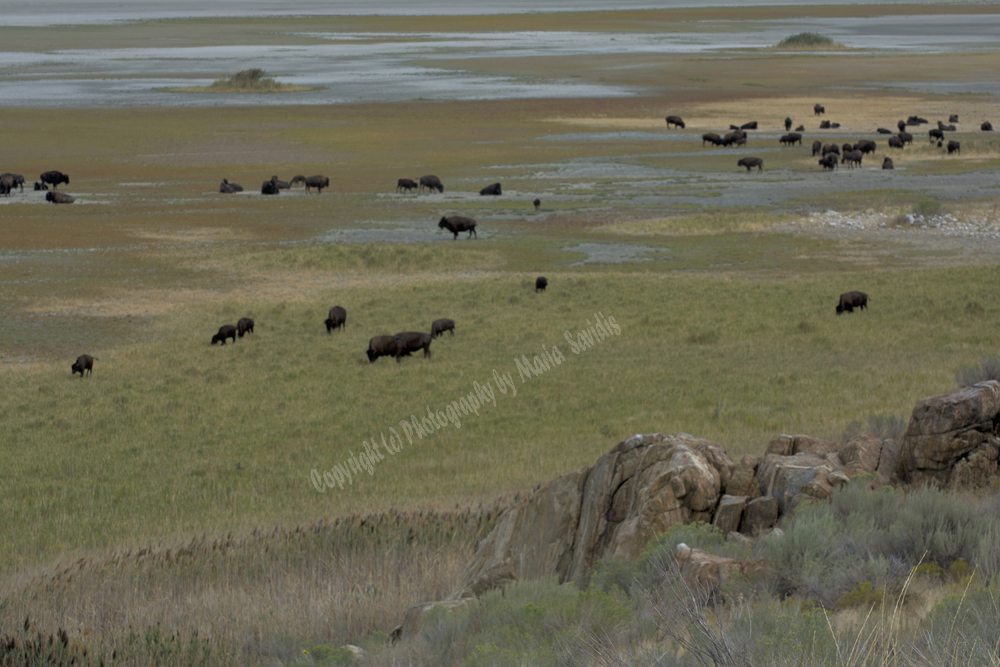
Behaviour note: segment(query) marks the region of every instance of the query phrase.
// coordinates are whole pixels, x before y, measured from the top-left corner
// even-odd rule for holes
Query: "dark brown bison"
[[[949,131],[953,132],[957,130],[957,129],[954,125],[946,124],[938,120],[938,129],[944,131]]]
[[[431,329],[431,338],[435,338],[441,335],[446,331],[450,331],[452,336],[454,335],[455,324],[453,320],[445,318],[434,320]]]
[[[836,169],[838,162],[837,156],[831,153],[824,156],[818,162],[824,169],[828,169],[832,170]]]
[[[69,184],[69,179],[68,175],[54,170],[45,172],[40,175],[40,181],[44,184],[49,184],[55,189],[61,183]]]
[[[824,156],[831,153],[838,155],[842,154],[839,146],[835,144],[827,144],[823,146],[822,155]]]
[[[79,372],[81,376],[81,380],[84,376],[86,370],[88,374],[92,374],[93,362],[99,359],[88,354],[84,354],[79,356],[75,362],[71,366],[71,376]]]
[[[245,189],[241,185],[234,183],[230,183],[227,179],[223,179],[219,191],[221,193],[234,193],[241,192]]]
[[[822,142],[818,140],[815,140],[812,145],[812,156],[816,156],[822,152]]]
[[[888,147],[893,148],[904,149],[904,144],[901,138],[897,136],[891,136],[888,140]]]
[[[702,135],[703,145],[704,146],[706,142],[711,142],[713,145],[718,146],[722,144],[722,138],[718,134],[714,133],[706,133]]]
[[[334,306],[329,310],[328,317],[324,322],[328,333],[331,333],[333,329],[339,328],[343,331],[346,331],[346,310],[340,306]]]
[[[408,355],[423,348],[425,358],[431,356],[430,347],[432,339],[431,334],[427,333],[409,331],[397,333],[394,337],[401,343],[401,354]]]
[[[859,150],[851,150],[850,152],[845,152],[841,160],[841,164],[846,162],[851,169],[855,166],[861,167],[863,156],[864,154]]]
[[[11,192],[14,188],[14,180],[12,174],[4,174],[0,176],[0,195],[9,197]]]
[[[906,131],[905,130],[907,126],[906,122],[903,120],[899,120],[897,123],[897,127],[899,131],[900,132]]]
[[[794,145],[797,141],[801,146],[802,140],[802,135],[798,133],[793,132],[782,136],[778,142],[790,146]]]
[[[955,123],[959,122],[959,118],[957,114],[951,114],[949,117],[949,123]]]
[[[272,175],[271,181],[274,183],[279,190],[284,189],[290,189],[291,185],[290,182],[283,181],[279,179],[276,175]]]
[[[418,193],[421,192],[425,189],[432,191],[436,190],[440,193],[443,193],[443,184],[437,176],[431,175],[421,176],[419,180],[419,188]]]
[[[746,134],[740,130],[735,130],[725,135],[722,140],[722,145],[727,147],[730,146],[746,146]]]
[[[956,153],[960,153],[960,142],[952,140],[949,140],[947,146],[948,154]]]
[[[761,158],[755,157],[744,157],[739,160],[737,164],[740,167],[745,167],[749,173],[753,167],[758,168],[758,171],[762,171],[763,162]]]
[[[819,127],[821,129],[830,129],[831,125],[829,120],[822,120]]]
[[[211,342],[211,346],[218,342],[225,346],[227,338],[231,338],[235,344],[237,337],[237,327],[232,325],[224,325],[218,329],[218,333],[213,336]]]
[[[541,200],[537,197],[533,202],[534,208],[537,213],[540,209],[541,204]]]
[[[293,185],[300,182],[304,184],[307,193],[311,192],[311,188],[316,188],[318,193],[321,194],[323,188],[329,188],[329,178],[322,175],[316,175],[308,177],[298,175],[292,178],[291,184]]]
[[[882,168],[884,170],[890,170],[894,169],[894,164],[892,158],[886,156],[883,161]]]
[[[479,194],[482,196],[502,196],[502,191],[501,184],[498,182],[485,187],[480,190]]]
[[[993,128],[992,124],[988,121],[984,121],[981,125],[981,131],[993,131]]]
[[[280,194],[280,190],[277,186],[274,179],[263,181],[261,188],[261,195],[276,195]]]
[[[786,117],[784,121],[784,125],[786,132],[790,131],[793,123],[792,119],[790,117]]]
[[[0,183],[8,176],[10,180],[10,190],[17,188],[23,193],[24,189],[24,179],[23,175],[10,173],[0,174]],[[9,196],[9,189],[7,193]]]
[[[48,190],[48,188],[47,184],[36,181],[35,183],[34,181],[34,188],[32,188],[36,191],[43,191]]]
[[[754,130],[758,129],[758,121],[751,121],[741,125],[739,129],[744,130]]]
[[[478,237],[476,233],[476,220],[462,216],[450,216],[448,217],[442,217],[439,223],[439,228],[447,229],[455,235],[453,240],[457,240],[458,233],[468,231],[469,233],[468,239],[474,236]]]
[[[238,320],[236,327],[237,327],[237,334],[240,339],[247,333],[254,333],[254,319],[245,317]]]
[[[547,279],[544,277],[538,277],[535,282],[535,287],[536,293],[540,291],[544,291],[547,287],[548,283]]]
[[[65,193],[56,191],[48,191],[46,194],[46,200],[56,204],[70,204],[74,202],[75,198]]]
[[[396,357],[397,363],[401,362],[399,357],[403,355],[401,342],[395,336],[381,335],[370,338],[369,347],[366,353],[371,364],[377,359],[382,356],[387,356]]]
[[[397,183],[396,190],[397,192],[404,191],[408,192],[414,190],[418,188],[418,184],[413,180],[404,178],[400,178]]]
[[[874,141],[865,139],[861,139],[854,146],[855,150],[860,150],[864,154],[870,153],[874,153],[877,149],[877,145]]]
[[[675,115],[671,115],[666,117],[666,125],[668,128],[672,125],[679,128],[684,129],[685,128],[685,124],[681,117]]]
[[[944,137],[943,131],[939,129],[932,129],[928,131],[929,136],[929,140],[932,144],[935,140],[939,141],[943,141]]]
[[[897,133],[897,137],[905,144],[912,144],[913,140],[913,135],[908,132],[902,131]]]
[[[852,151],[855,150],[853,145],[849,143],[845,143],[842,145],[842,149],[844,153],[847,153]]]
[[[836,308],[837,316],[845,311],[851,314],[855,307],[865,310],[869,299],[868,295],[862,292],[856,291],[852,291],[840,295],[839,303]]]
[[[817,104],[814,105],[814,114],[817,116],[821,115],[825,113],[825,108],[821,105],[817,103]]]
[[[928,124],[929,122],[928,120],[917,116],[908,116],[906,123],[909,125],[913,125]]]
[[[895,133],[891,130],[887,129],[887,128],[886,128],[881,127],[877,128],[877,133],[882,134],[893,134]]]

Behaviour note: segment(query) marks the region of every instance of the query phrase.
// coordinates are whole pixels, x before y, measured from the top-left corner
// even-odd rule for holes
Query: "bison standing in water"
[[[440,179],[434,175],[427,175],[419,178],[419,186],[418,193],[422,192],[425,188],[430,191],[436,190],[440,193],[443,193],[443,185]]]
[[[301,175],[297,175],[292,179],[291,184],[293,185],[300,182],[304,184],[307,193],[309,193],[311,188],[316,188],[319,194],[321,194],[323,188],[329,188],[329,178],[321,175],[316,175],[308,177],[305,177]]]
[[[71,376],[79,372],[82,380],[85,372],[92,375],[93,362],[99,359],[88,354],[85,354],[78,357],[76,361],[71,366]]]
[[[671,115],[666,117],[666,124],[668,128],[673,124],[676,127],[683,129],[685,128],[685,124],[681,117],[675,115]]]
[[[502,191],[501,184],[498,182],[485,187],[480,190],[479,194],[482,196],[502,196]]]
[[[439,228],[447,229],[455,235],[453,240],[457,240],[458,233],[468,231],[469,233],[468,239],[474,236],[478,237],[476,233],[476,220],[462,216],[451,216],[449,217],[442,217],[439,223]]]
[[[852,314],[854,308],[858,308],[862,310],[866,309],[869,298],[867,294],[857,291],[852,291],[840,295],[839,303],[836,308],[836,314],[838,315],[845,311]]]
[[[755,157],[746,157],[739,160],[737,164],[741,167],[745,167],[749,173],[753,167],[758,168],[758,171],[762,171],[762,166],[763,162],[761,158]]]
[[[45,172],[40,175],[40,182],[44,184],[50,184],[55,190],[60,183],[70,184],[68,175],[54,170]]]

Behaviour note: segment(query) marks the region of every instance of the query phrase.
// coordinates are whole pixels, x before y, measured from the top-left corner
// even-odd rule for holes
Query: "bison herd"
[[[301,183],[304,187],[307,194],[315,187],[317,194],[321,194],[323,189],[329,187],[329,178],[321,175],[310,176],[296,175],[289,181],[281,181],[277,175],[273,175],[270,179],[262,182],[261,195],[279,195],[281,190],[287,190]],[[227,179],[223,179],[219,188],[219,192],[225,194],[232,194],[243,192],[244,188],[239,184],[231,182]]]
[[[69,184],[69,176],[59,171],[46,171],[39,176],[40,180],[35,182],[33,189],[37,191],[48,191],[50,184],[55,191],[59,184]],[[16,189],[23,194],[25,181],[22,174],[4,173],[0,175],[0,195],[9,197],[12,191]],[[46,201],[63,204],[75,202],[74,198],[64,193],[48,192],[46,196]]]

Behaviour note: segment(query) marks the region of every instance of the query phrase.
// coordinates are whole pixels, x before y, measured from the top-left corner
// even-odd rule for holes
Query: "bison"
[[[710,142],[714,145],[717,146],[722,144],[722,138],[718,134],[714,133],[706,133],[702,135],[703,145],[704,146],[706,142]]]
[[[897,136],[893,136],[888,138],[888,147],[893,148],[904,149],[904,144],[901,138]]]
[[[786,117],[785,121],[784,119],[784,124],[786,132],[790,131],[793,123],[792,119],[790,117]]]
[[[382,356],[395,356],[398,364],[402,355],[402,344],[395,336],[379,335],[371,338],[369,343],[369,347],[366,353],[369,359],[370,363],[374,363],[376,359]]]
[[[501,184],[498,182],[485,187],[480,190],[479,194],[482,196],[502,196],[502,191]]]
[[[862,151],[858,150],[851,150],[853,151],[845,152],[841,160],[841,164],[846,162],[851,169],[855,166],[861,167],[863,156]]]
[[[948,154],[956,153],[960,153],[960,142],[952,140],[949,140],[947,146]]]
[[[238,320],[236,327],[238,337],[241,338],[247,333],[254,333],[254,319],[245,317]]]
[[[245,189],[241,185],[234,183],[230,183],[227,179],[223,179],[222,183],[221,181],[219,192],[222,193],[234,193],[241,192]]]
[[[436,190],[440,193],[443,193],[443,184],[437,176],[433,175],[427,175],[421,177],[419,180],[419,188],[418,193],[423,191],[425,188],[430,191]]]
[[[279,190],[284,189],[290,189],[291,185],[290,182],[282,181],[275,175],[272,175],[271,181],[274,183]]]
[[[782,136],[778,142],[790,146],[794,145],[797,141],[801,146],[802,140],[801,134],[793,132]]]
[[[984,121],[981,125],[981,131],[993,131],[993,128],[992,124],[988,121]]]
[[[56,191],[47,191],[45,200],[57,204],[70,204],[74,202],[75,198],[65,193]]]
[[[318,193],[321,194],[323,188],[329,188],[329,179],[327,176],[317,175],[306,177],[302,175],[296,175],[291,182],[292,185],[296,184],[300,182],[304,184],[307,193],[309,193],[312,188],[316,188]]]
[[[814,105],[814,114],[817,116],[821,115],[825,113],[825,108],[821,105],[817,103],[817,104]]]
[[[537,197],[533,202],[534,208],[537,213],[540,209],[541,204],[541,200]]]
[[[399,341],[400,347],[399,356],[407,355],[418,350],[423,349],[425,358],[431,356],[430,347],[432,339],[432,335],[428,333],[416,332],[401,332],[395,335],[396,340]]]
[[[894,169],[894,164],[892,158],[886,156],[883,161],[882,166],[882,170],[890,170]]]
[[[40,181],[44,184],[50,184],[55,190],[60,183],[70,184],[68,175],[54,170],[45,172],[40,175]]]
[[[838,315],[845,311],[851,314],[855,307],[865,310],[867,307],[867,303],[869,298],[867,294],[857,291],[851,291],[840,295],[839,303],[836,308],[836,314]]]
[[[929,137],[929,142],[933,143],[935,140],[939,141],[943,141],[944,137],[943,131],[939,129],[932,129],[928,131]]]
[[[741,146],[746,145],[746,135],[740,130],[736,130],[725,135],[722,140],[722,145],[727,147],[732,145]]]
[[[447,229],[455,235],[453,240],[457,240],[458,233],[468,231],[469,233],[468,239],[474,236],[478,237],[476,231],[476,220],[462,216],[451,216],[449,217],[442,217],[438,224],[439,228]]]
[[[453,320],[445,318],[434,320],[431,329],[431,338],[435,338],[441,335],[446,331],[450,331],[451,335],[454,336],[455,324]]]
[[[948,131],[953,132],[957,130],[956,126],[949,124],[947,125],[938,120],[938,129],[943,131]]]
[[[412,190],[417,189],[418,185],[415,181],[405,178],[400,178],[397,183],[396,192],[400,192],[402,190],[408,192]]]
[[[538,277],[535,282],[535,287],[536,293],[540,291],[544,291],[548,284],[548,280],[544,277]]]
[[[676,127],[683,129],[685,128],[685,124],[681,117],[675,115],[671,115],[666,117],[666,126],[669,128],[672,124]]]
[[[838,162],[837,156],[831,153],[824,156],[818,162],[824,169],[828,169],[832,170],[836,169]]]
[[[218,342],[225,346],[227,338],[231,338],[235,344],[237,337],[237,327],[232,325],[224,325],[219,328],[218,333],[213,336],[210,344],[213,345]]]
[[[36,181],[33,188],[36,191],[44,191],[48,190],[48,188],[47,184]]]
[[[907,125],[905,121],[901,119],[897,123],[897,127],[900,132],[902,132],[906,129]]]
[[[877,146],[875,141],[864,139],[860,139],[855,146],[855,150],[860,150],[863,154],[872,153],[876,152]]]
[[[951,114],[949,117],[949,123],[955,123],[959,122],[959,118],[957,114]]]
[[[821,129],[830,129],[831,125],[829,120],[822,120],[819,127]]]
[[[893,131],[890,130],[886,128],[880,127],[878,128],[877,129],[877,133],[882,134],[893,134]]]
[[[909,116],[906,122],[909,125],[913,125],[928,124],[929,122],[928,120],[917,116]]]
[[[84,354],[79,356],[71,366],[71,376],[75,375],[79,371],[82,380],[86,370],[87,374],[92,374],[93,362],[99,359],[88,354]]]
[[[10,190],[16,189],[17,187],[22,194],[24,190],[24,179],[23,175],[10,173],[0,174],[0,182],[8,176],[10,179]],[[9,191],[7,193],[9,196]]]
[[[739,129],[744,130],[754,130],[758,129],[758,125],[757,121],[751,121],[741,125]]]
[[[0,195],[9,197],[11,192],[14,188],[14,180],[12,174],[4,174],[0,176]]]
[[[905,144],[912,144],[913,140],[913,135],[908,132],[902,131],[897,134],[897,137]]]
[[[763,162],[761,158],[755,157],[744,157],[739,160],[737,164],[740,167],[745,167],[749,173],[753,167],[758,168],[758,171],[762,171]]]
[[[346,310],[340,306],[334,306],[329,310],[328,317],[324,322],[328,333],[331,333],[333,329],[339,328],[343,331],[346,331]]]
[[[278,188],[274,178],[263,182],[261,188],[261,195],[276,195],[280,194],[280,189]]]
[[[815,140],[812,145],[812,156],[816,156],[822,152],[822,142],[818,140]]]
[[[822,154],[824,157],[828,154],[832,153],[837,155],[839,157],[841,153],[841,150],[839,146],[835,144],[827,144],[823,146]]]

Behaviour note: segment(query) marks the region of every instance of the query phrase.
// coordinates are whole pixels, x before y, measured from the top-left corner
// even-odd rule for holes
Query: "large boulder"
[[[980,486],[995,474],[1000,441],[997,436],[997,428],[1000,423],[1000,381],[987,381],[946,394],[929,397],[918,402],[914,409],[896,461],[896,474],[901,481],[909,483],[933,483],[943,486],[969,485]],[[957,470],[955,482],[950,479]]]
[[[719,593],[722,585],[729,577],[736,573],[748,576],[767,573],[767,564],[763,561],[742,560],[713,555],[699,549],[693,549],[682,543],[676,547],[676,558],[679,570],[684,581],[690,591],[700,597],[712,597]]]

